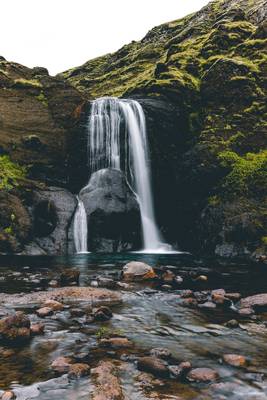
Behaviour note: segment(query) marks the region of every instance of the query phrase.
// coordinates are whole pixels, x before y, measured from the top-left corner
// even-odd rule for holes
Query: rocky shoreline
[[[265,375],[250,356],[240,350],[233,353],[226,348],[216,355],[211,363],[191,358],[182,353],[177,356],[169,347],[141,345],[116,327],[116,322],[125,317],[120,310],[124,309],[129,297],[144,294],[156,300],[158,296],[166,296],[166,301],[183,313],[185,318],[188,313],[198,313],[206,318],[219,321],[207,323],[203,326],[185,324],[183,328],[184,334],[209,336],[211,340],[241,332],[251,335],[267,336],[267,322],[264,317],[267,306],[267,293],[259,293],[244,297],[241,293],[211,287],[211,276],[189,270],[187,274],[177,272],[174,267],[154,268],[140,261],[131,261],[112,277],[106,277],[101,274],[90,279],[89,286],[79,286],[79,271],[75,269],[62,270],[58,275],[58,279],[46,281],[47,286],[46,290],[35,289],[29,293],[0,294],[0,357],[1,361],[0,374],[5,369],[5,382],[9,381],[9,375],[4,366],[15,361],[16,348],[23,352],[36,341],[40,340],[47,346],[51,337],[56,334],[54,323],[64,323],[68,333],[82,332],[84,337],[71,346],[52,354],[43,375],[42,383],[32,382],[29,387],[29,399],[37,397],[44,398],[41,389],[47,378],[52,379],[47,381],[48,387],[52,381],[54,386],[63,379],[66,387],[76,382],[87,385],[88,397],[95,400],[119,400],[131,398],[154,399],[235,399],[229,395],[238,389],[238,382],[229,379],[233,375],[251,376],[252,382],[264,391]],[[23,388],[4,387],[1,383],[1,400],[22,399]],[[132,380],[135,393],[130,398],[125,380]],[[172,331],[175,325],[170,325],[168,335],[172,336]],[[50,287],[54,280],[60,288]],[[113,328],[106,327],[108,323],[114,324]],[[141,313],[138,318],[149,317]],[[31,279],[37,279],[32,274]],[[25,382],[19,382],[25,387]],[[262,382],[262,387],[256,382]],[[152,324],[149,329],[154,329]]]

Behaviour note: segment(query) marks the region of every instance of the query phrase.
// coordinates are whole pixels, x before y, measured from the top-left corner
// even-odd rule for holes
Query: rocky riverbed
[[[267,353],[267,266],[263,263],[247,265],[239,261],[223,263],[218,260],[196,260],[188,255],[151,255],[131,254],[108,256],[96,256],[88,254],[72,257],[1,257],[0,263],[0,399],[5,400],[15,399],[66,400],[80,399],[107,400],[138,399],[184,400],[267,399],[266,361]]]

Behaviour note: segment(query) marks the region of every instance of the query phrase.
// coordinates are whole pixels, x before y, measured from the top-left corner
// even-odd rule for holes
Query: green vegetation
[[[28,79],[18,78],[20,79],[15,79],[14,84],[15,82],[16,87],[27,88],[41,88],[42,86],[42,84],[36,79]]]
[[[42,103],[43,105],[48,106],[48,101],[43,91],[42,90],[38,96],[36,96],[36,99]]]
[[[223,185],[226,191],[232,195],[240,195],[245,196],[260,197],[266,192],[267,184],[267,151],[263,151],[259,153],[248,153],[243,157],[240,156],[232,151],[225,151],[218,155],[222,166],[230,170],[224,181]]]
[[[0,190],[9,190],[13,188],[14,187],[19,185],[19,180],[24,179],[26,175],[26,169],[11,161],[9,157],[6,155],[2,155],[4,156],[0,156]]]

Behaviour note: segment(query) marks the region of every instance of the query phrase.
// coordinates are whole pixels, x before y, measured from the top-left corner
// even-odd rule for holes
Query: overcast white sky
[[[30,67],[41,66],[47,67],[52,75],[67,69],[81,64],[88,60],[107,53],[115,51],[125,44],[133,40],[140,40],[151,28],[162,23],[177,19],[199,9],[208,3],[208,0],[1,0],[0,45],[0,55],[11,61],[15,61]]]

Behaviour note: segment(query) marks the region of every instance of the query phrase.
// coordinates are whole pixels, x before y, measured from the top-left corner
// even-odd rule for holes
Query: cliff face
[[[67,186],[69,178],[68,162],[71,152],[71,144],[72,138],[78,135],[80,120],[79,110],[84,100],[82,95],[68,83],[60,79],[50,77],[45,68],[38,68],[30,69],[18,64],[6,61],[2,56],[0,62],[0,252],[19,252],[23,250],[25,244],[35,237],[33,216],[30,211],[33,204],[33,193],[37,188],[47,190],[46,185],[54,185]]]
[[[72,198],[72,208],[65,210],[59,190],[38,187],[38,196],[29,196],[29,190],[39,182],[78,191],[88,178],[83,161],[85,157],[81,121],[84,101],[104,96],[133,97],[139,100],[146,113],[152,163],[154,194],[158,222],[167,240],[179,244],[181,249],[228,256],[262,253],[267,243],[265,230],[266,222],[266,106],[266,22],[267,2],[263,0],[215,0],[199,12],[152,29],[141,42],[132,42],[116,52],[90,61],[79,67],[64,72],[54,79],[42,68],[29,69],[17,64],[0,59],[0,189],[4,194],[0,204],[6,204],[0,213],[0,251],[18,251],[35,237],[34,214],[37,208],[35,219],[47,235],[53,235],[57,225],[56,203],[60,213],[69,215],[64,226],[67,232],[76,202]],[[51,236],[49,240],[38,238],[38,246],[45,249],[62,240]],[[9,210],[7,221],[5,210],[10,203],[18,210],[17,214]],[[58,243],[60,251],[67,251]],[[22,210],[26,206],[28,215]]]
[[[243,255],[265,246],[266,240],[264,229],[266,222],[266,151],[266,110],[265,106],[266,84],[266,21],[267,3],[263,0],[215,0],[200,11],[183,19],[164,24],[151,30],[140,42],[132,42],[116,52],[90,61],[79,67],[65,72],[60,75],[90,99],[103,96],[137,97],[146,111],[151,149],[155,198],[159,222],[169,240],[176,241],[185,249],[199,249],[224,256]]]

